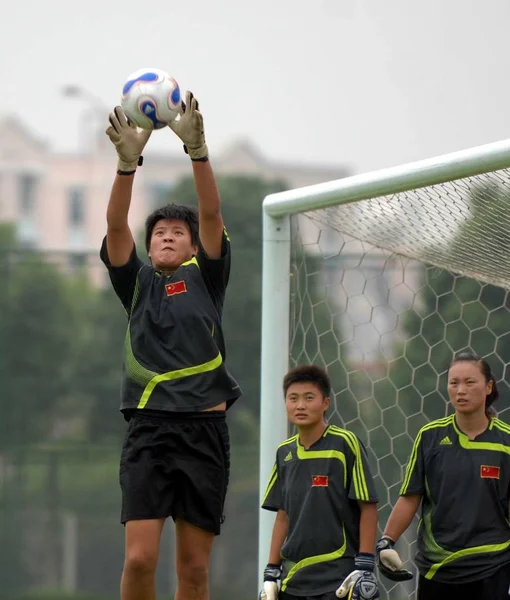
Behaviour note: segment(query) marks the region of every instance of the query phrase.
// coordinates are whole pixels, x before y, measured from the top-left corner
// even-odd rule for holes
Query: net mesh
[[[506,288],[510,287],[509,270],[502,266],[509,266],[510,232],[509,200],[510,194],[510,170],[504,169],[499,171],[423,188],[307,213],[310,219],[321,225],[332,228],[403,256],[415,259]],[[320,247],[327,247],[327,240],[323,243],[319,240]],[[330,251],[336,251],[334,246]]]
[[[328,367],[333,389],[329,421],[354,431],[367,447],[380,499],[380,523],[383,527],[396,500],[413,441],[421,425],[449,414],[446,385],[447,366],[456,352],[468,349],[488,359],[501,391],[497,410],[501,419],[509,421],[510,350],[508,277],[507,260],[509,196],[508,172],[504,171],[440,186],[292,217],[291,324],[290,364],[316,363]],[[415,597],[415,582],[393,586],[383,580],[383,597],[395,599]],[[410,561],[415,551],[415,523],[398,544],[404,559]]]

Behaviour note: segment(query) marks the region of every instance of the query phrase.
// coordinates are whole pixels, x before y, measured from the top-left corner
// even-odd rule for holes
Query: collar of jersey
[[[195,256],[191,259],[187,261],[186,261],[177,267],[177,269],[183,267],[188,266],[193,264],[194,265],[198,268],[200,269],[198,262]],[[156,270],[155,268],[155,272],[157,276],[172,277],[175,273],[176,271],[168,275],[166,275],[160,270]]]
[[[468,436],[459,429],[454,416],[452,417],[452,425],[458,436],[460,446],[466,449],[490,450],[503,452],[510,455],[510,447],[500,443],[494,442],[479,441],[475,440],[470,440]],[[489,425],[485,431],[481,435],[486,432],[493,429],[494,419],[491,417]]]

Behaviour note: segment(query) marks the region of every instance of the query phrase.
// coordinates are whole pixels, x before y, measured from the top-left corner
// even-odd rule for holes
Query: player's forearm
[[[192,165],[194,178],[195,188],[198,200],[199,208],[199,214],[201,219],[210,219],[217,218],[221,212],[221,206],[220,197],[213,170],[209,161],[192,161]]]
[[[360,542],[359,553],[374,553],[377,535],[378,517],[377,504],[360,502],[359,504],[361,512],[360,519]]]
[[[134,175],[118,175],[117,173],[113,184],[107,209],[107,225],[110,230],[120,230],[126,228],[128,221],[128,215],[131,202],[132,192],[134,179]]]
[[[396,503],[390,515],[383,534],[396,542],[410,525],[417,511],[421,501],[421,495],[417,494],[412,494],[414,495],[401,496]]]
[[[279,510],[276,516],[272,534],[268,563],[273,564],[280,564],[281,560],[281,556],[280,555],[283,544],[287,536],[288,528],[288,517],[286,512],[282,510]]]

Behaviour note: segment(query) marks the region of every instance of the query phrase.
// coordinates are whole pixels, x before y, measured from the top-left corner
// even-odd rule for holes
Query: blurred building
[[[103,132],[87,154],[59,154],[36,139],[21,122],[13,118],[5,118],[0,123],[0,221],[15,222],[20,240],[27,247],[44,251],[74,253],[78,256],[97,251],[105,232],[105,213],[116,164],[116,154]],[[214,169],[217,174],[253,175],[270,180],[282,179],[292,188],[344,177],[348,173],[344,167],[326,169],[303,164],[281,163],[267,159],[248,142],[236,142],[214,154]],[[145,153],[145,163],[137,175],[130,217],[130,224],[134,232],[140,229],[148,212],[168,201],[172,188],[180,178],[191,175],[189,160],[182,152],[170,155]]]

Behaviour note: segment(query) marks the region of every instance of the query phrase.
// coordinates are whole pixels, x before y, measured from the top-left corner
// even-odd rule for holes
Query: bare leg
[[[165,519],[152,519],[150,520],[136,520],[127,522],[125,528],[125,560],[121,583],[121,600],[156,600],[155,575],[158,558],[160,541]]]
[[[178,583],[175,600],[209,600],[209,566],[214,534],[199,528],[181,519],[176,519],[176,566]]]

